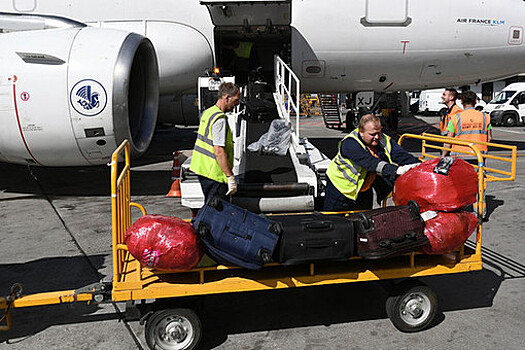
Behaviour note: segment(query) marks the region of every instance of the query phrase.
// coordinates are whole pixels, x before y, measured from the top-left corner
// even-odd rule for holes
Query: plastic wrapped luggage
[[[409,200],[415,200],[419,205],[422,211],[432,210],[447,211],[454,211],[473,203],[476,201],[478,190],[478,175],[473,166],[463,160],[449,157],[446,157],[429,160],[410,170],[398,178],[395,183],[392,196],[393,200],[396,205],[406,205]]]
[[[424,233],[424,222],[420,215],[419,205],[414,201],[410,201],[408,205],[404,206],[391,206],[353,214],[348,217],[349,220],[353,221],[357,244],[357,254],[363,258],[372,259],[386,258],[417,250],[429,242]]]
[[[311,213],[307,214],[276,215],[270,218],[281,225],[281,237],[278,247],[277,253],[279,262],[285,265],[289,265],[321,260],[345,260],[354,255],[355,245],[355,238],[352,222],[341,216],[316,213]]]
[[[193,222],[195,231],[205,245],[208,255],[218,262],[224,264],[232,264],[251,269],[259,269],[265,264],[271,262],[273,253],[279,237],[279,225],[263,217],[218,198],[211,198],[209,202],[200,209]]]
[[[203,249],[199,240],[193,231],[192,225],[179,218],[159,215],[145,215],[136,220],[128,229],[125,234],[124,240],[130,253],[144,265],[158,270],[174,272],[188,271],[198,264],[203,254]]]
[[[478,225],[478,220],[475,213],[462,211],[450,213],[444,212],[436,212],[434,217],[425,221],[425,234],[429,240],[429,244],[422,247],[421,251],[427,254],[441,254],[449,252],[461,246],[475,230]]]

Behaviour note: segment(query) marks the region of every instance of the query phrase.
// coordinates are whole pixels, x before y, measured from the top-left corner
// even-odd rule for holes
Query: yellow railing
[[[122,274],[124,270],[124,264],[130,259],[126,259],[126,255],[128,254],[127,247],[124,242],[124,236],[126,231],[131,224],[131,206],[136,207],[140,209],[143,215],[147,215],[145,209],[139,204],[131,202],[130,197],[130,148],[128,140],[124,140],[120,146],[115,150],[112,156],[111,167],[111,192],[112,214],[112,247],[113,257],[113,281],[116,285],[123,279]],[[134,262],[136,270],[141,271],[141,267],[138,261],[133,259],[132,264]],[[118,159],[120,158],[124,160],[123,167],[119,172]],[[137,274],[140,278],[141,274]]]
[[[422,151],[421,160],[425,160],[428,158],[439,158],[442,150],[449,150],[442,144],[458,145],[468,147],[472,151],[457,151],[468,156],[474,156],[477,160],[477,165],[472,165],[476,168],[478,175],[478,201],[477,205],[478,217],[482,218],[484,190],[485,192],[487,182],[504,181],[515,181],[516,171],[517,147],[486,142],[465,141],[438,135],[423,133],[422,135],[404,134],[399,138],[398,143],[401,145],[403,141],[410,138],[422,141]],[[474,146],[477,144],[483,144],[492,148],[492,150],[497,149],[511,151],[510,156],[483,154]],[[486,166],[486,159],[491,159],[510,164],[510,170],[508,171]],[[479,225],[476,240],[476,254],[481,254],[482,225]],[[430,154],[428,150],[437,150],[438,154]],[[503,176],[495,176],[490,174],[492,172]]]

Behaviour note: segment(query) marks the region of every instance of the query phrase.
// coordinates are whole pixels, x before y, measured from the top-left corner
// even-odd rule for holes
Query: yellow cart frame
[[[365,260],[357,257],[341,263],[314,263],[285,268],[277,264],[269,264],[259,271],[250,271],[230,266],[219,265],[210,267],[196,268],[186,273],[164,273],[142,266],[128,251],[124,241],[124,235],[131,222],[131,208],[138,208],[145,216],[146,210],[140,205],[130,201],[130,150],[128,141],[124,141],[114,152],[111,164],[112,239],[113,249],[113,281],[108,285],[97,285],[84,288],[80,291],[71,290],[24,295],[16,287],[10,296],[0,299],[0,308],[5,310],[0,330],[8,330],[11,324],[9,311],[14,308],[76,302],[92,302],[111,301],[118,302],[215,294],[334,284],[407,278],[477,271],[482,269],[482,257],[481,253],[482,235],[481,220],[478,228],[474,249],[465,244],[448,256],[412,253],[386,260]],[[477,158],[479,194],[478,212],[481,208],[482,194],[487,182],[502,181],[511,181],[515,179],[517,150],[515,146],[485,143],[493,149],[510,151],[510,155],[491,155],[481,154],[472,143],[435,135],[420,135],[404,134],[399,140],[400,144],[408,138],[422,141],[422,151],[421,160],[439,157],[429,152],[433,149],[439,151],[446,149],[441,145],[445,143],[466,146],[473,150],[469,153]],[[485,159],[493,159],[511,164],[509,171],[485,167]],[[119,158],[123,161],[119,172]]]

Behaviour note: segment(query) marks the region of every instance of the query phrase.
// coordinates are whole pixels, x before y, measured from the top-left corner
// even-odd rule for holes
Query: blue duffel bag
[[[282,228],[279,224],[218,198],[214,197],[210,199],[206,205],[201,208],[193,220],[194,230],[205,245],[209,256],[219,263],[227,265],[234,265],[250,269],[260,269],[263,265],[272,261],[272,257]]]

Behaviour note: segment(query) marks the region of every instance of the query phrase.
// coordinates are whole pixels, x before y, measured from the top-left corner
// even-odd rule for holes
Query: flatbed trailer
[[[370,281],[384,281],[389,295],[386,301],[387,314],[397,329],[406,332],[418,331],[431,326],[438,310],[437,299],[432,289],[418,281],[419,277],[478,271],[482,269],[482,220],[476,232],[475,247],[465,244],[455,251],[446,255],[426,255],[414,252],[390,259],[380,260],[370,260],[354,257],[345,262],[325,262],[283,267],[276,263],[267,264],[262,270],[253,271],[231,266],[217,265],[198,267],[183,273],[164,273],[141,265],[128,251],[123,237],[132,220],[131,209],[138,208],[144,216],[147,212],[141,205],[131,201],[130,182],[130,150],[128,141],[124,141],[113,154],[111,165],[112,238],[113,278],[111,282],[100,283],[77,290],[57,291],[23,295],[21,286],[15,283],[9,296],[0,298],[0,308],[4,313],[0,320],[0,330],[7,331],[11,326],[10,312],[16,308],[78,302],[96,303],[109,302],[132,302],[140,312],[141,323],[145,323],[145,336],[150,349],[194,349],[204,334],[197,312],[193,310],[194,304],[185,305],[189,298],[215,294],[234,293]],[[439,157],[429,151],[443,149],[442,143],[448,143],[469,146],[478,160],[478,214],[481,214],[482,194],[487,182],[515,180],[517,151],[515,146],[487,143],[491,148],[508,151],[505,155],[482,155],[469,143],[435,135],[416,135],[406,134],[401,136],[399,144],[408,139],[420,140],[422,145],[422,160]],[[486,167],[486,159],[507,164],[508,170]],[[175,301],[178,307],[166,309],[163,300]]]

